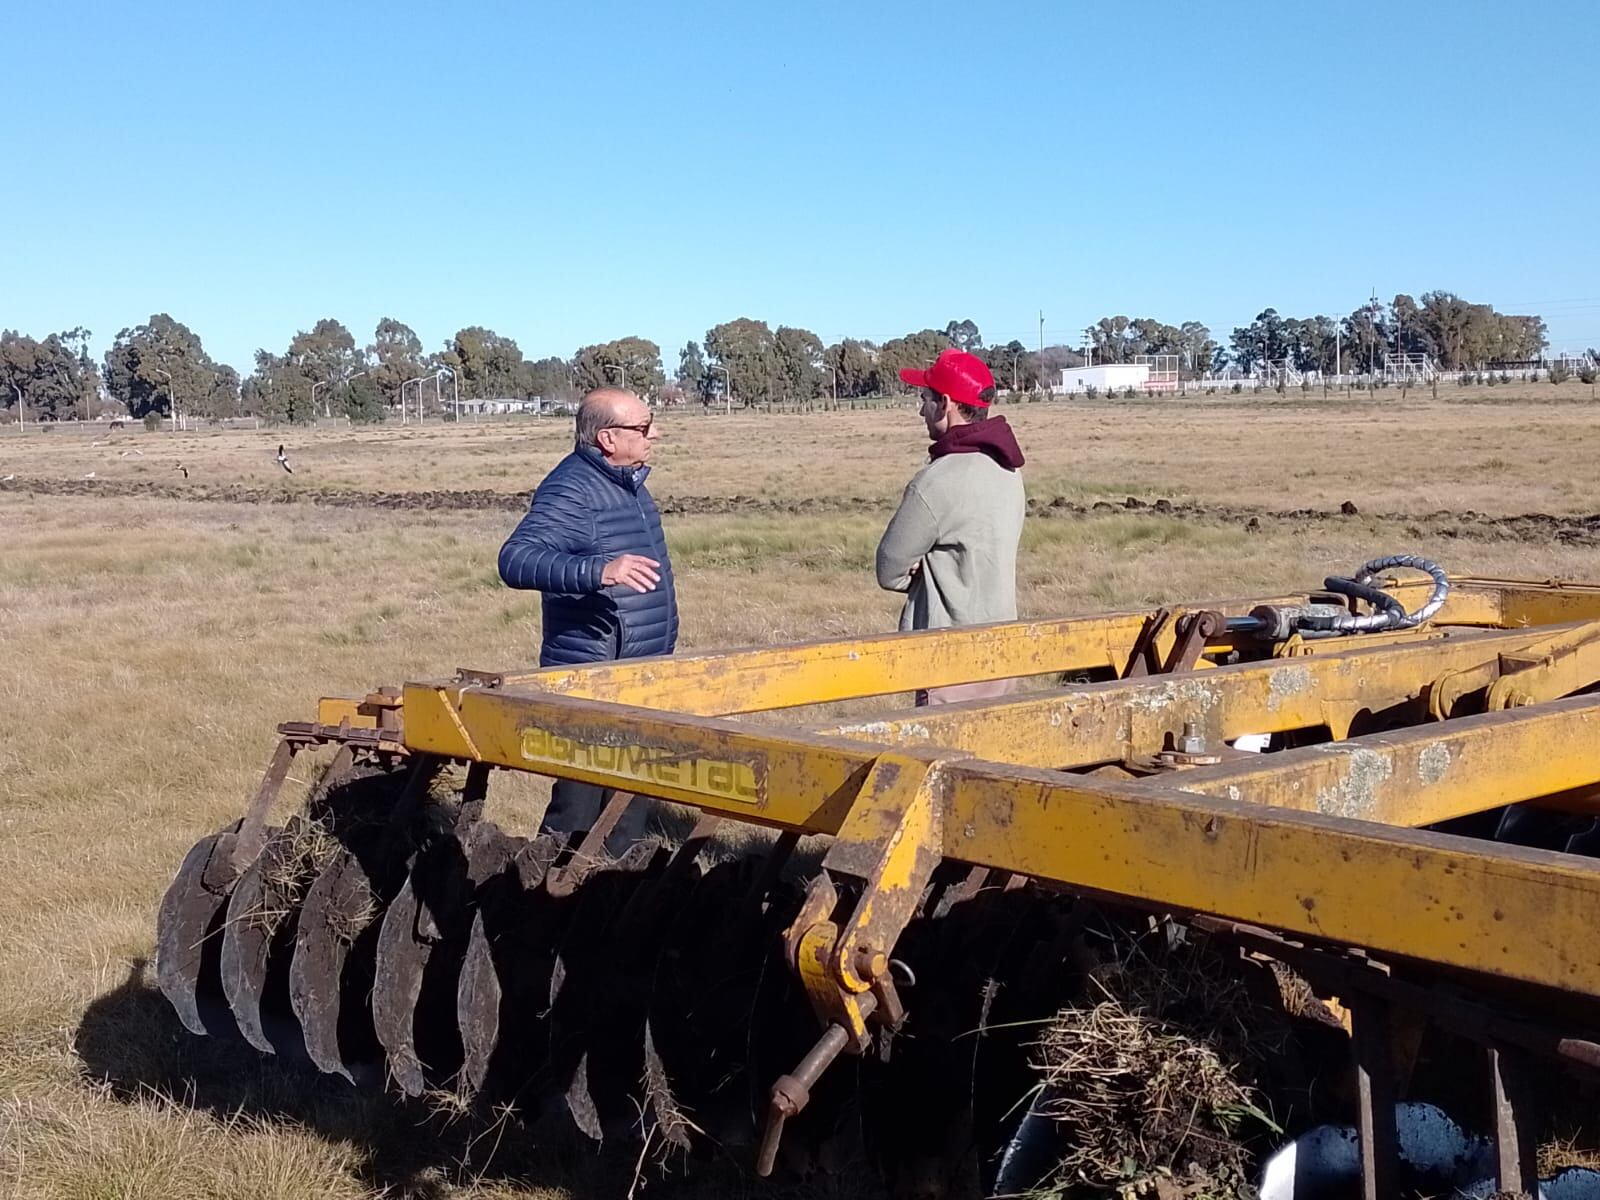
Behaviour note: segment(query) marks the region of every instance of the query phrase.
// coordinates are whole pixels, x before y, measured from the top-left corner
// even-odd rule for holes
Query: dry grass
[[[1041,1038],[1036,1052],[1043,1094],[1034,1104],[1062,1127],[1065,1143],[1052,1182],[1067,1189],[1080,1182],[1097,1191],[1113,1187],[1119,1196],[1218,1197],[1235,1195],[1250,1181],[1251,1145],[1276,1128],[1252,1082],[1268,1058],[1286,1053],[1288,1038],[1282,1015],[1253,999],[1227,956],[1188,943],[1168,947],[1164,929],[1141,936],[1118,938],[1115,956],[1090,972],[1083,1001],[1058,1013]]]
[[[1319,392],[1262,398],[1226,396],[1134,401],[1055,401],[1007,408],[1030,460],[1033,494],[1118,500],[1127,495],[1244,504],[1334,507],[1351,498],[1365,511],[1420,512],[1431,510],[1589,512],[1600,489],[1600,462],[1587,450],[1595,401],[1588,386],[1568,384],[1463,389],[1442,384],[1437,402],[1428,390],[1386,391],[1325,404]],[[177,486],[251,485],[290,495],[332,487],[372,492],[481,489],[506,493],[527,492],[571,438],[568,419],[552,418],[483,425],[388,427],[337,433],[266,429],[254,432],[147,433],[138,427],[22,434],[0,430],[0,477],[133,480]],[[881,501],[893,500],[920,457],[915,409],[892,407],[831,415],[705,415],[683,410],[665,413],[654,489],[660,496],[742,496],[781,501],[821,496]],[[295,474],[286,476],[273,460],[278,442],[287,442]],[[187,485],[176,467],[181,461],[191,471]]]
[[[613,1193],[627,1183],[575,1150],[530,1157],[508,1139],[472,1142],[463,1131],[418,1134],[422,1113],[321,1081],[313,1083],[183,1036],[144,973],[160,893],[189,843],[238,815],[266,762],[278,720],[307,716],[316,696],[473,667],[519,667],[534,659],[537,598],[501,588],[493,557],[514,513],[414,512],[132,498],[50,497],[0,491],[0,912],[0,1181],[16,1197],[400,1195],[435,1199]],[[1285,508],[1355,499],[1364,512],[1470,507],[1492,512],[1589,510],[1600,476],[1584,406],[1543,398],[1508,407],[1412,400],[1328,411],[1314,405],[1043,405],[1014,414],[1031,457],[1030,488],[1081,496],[1163,495]],[[1257,535],[1233,525],[1123,513],[1032,523],[1021,572],[1024,611],[1040,615],[1308,584],[1381,550],[1432,552],[1459,571],[1600,579],[1600,551],[1580,546],[1458,539],[1429,544],[1368,516],[1307,527],[1272,521]],[[565,429],[547,425],[295,436],[293,479],[271,465],[277,435],[130,435],[146,455],[117,458],[70,435],[0,436],[0,476],[75,478],[88,471],[169,482],[168,447],[196,469],[266,486],[527,490],[563,449]],[[669,529],[681,576],[685,648],[754,644],[891,629],[897,603],[870,586],[870,557],[884,514],[679,517]],[[819,417],[685,418],[671,428],[657,479],[663,495],[894,497],[920,456],[909,411]],[[537,785],[511,783],[491,799],[500,820],[525,828],[541,802]],[[294,786],[303,795],[314,767],[300,764]],[[719,1196],[748,1186],[720,1179]]]

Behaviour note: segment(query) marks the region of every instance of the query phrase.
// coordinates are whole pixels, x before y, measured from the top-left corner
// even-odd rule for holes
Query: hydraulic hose
[[[1352,578],[1330,577],[1324,580],[1325,591],[1364,602],[1372,611],[1355,615],[1334,604],[1313,604],[1294,606],[1263,606],[1246,617],[1230,618],[1227,629],[1280,642],[1296,634],[1307,640],[1415,628],[1436,615],[1448,597],[1450,585],[1446,572],[1436,563],[1416,555],[1400,554],[1374,559],[1364,564]],[[1375,581],[1379,572],[1398,568],[1422,571],[1431,577],[1434,585],[1427,602],[1409,613],[1398,599],[1382,589]]]

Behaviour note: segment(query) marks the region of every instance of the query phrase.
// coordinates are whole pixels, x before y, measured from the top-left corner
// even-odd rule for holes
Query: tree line
[[[1324,373],[1377,371],[1390,353],[1425,353],[1447,370],[1539,358],[1548,340],[1541,317],[1508,315],[1440,290],[1415,299],[1402,293],[1385,305],[1374,300],[1344,317],[1287,318],[1269,307],[1222,343],[1198,320],[1172,324],[1153,318],[1104,317],[1084,330],[1080,346],[1029,347],[1017,340],[987,344],[975,322],[967,318],[880,342],[848,336],[828,345],[811,330],[743,317],[714,326],[682,348],[670,376],[657,343],[636,335],[581,347],[570,357],[529,360],[514,339],[480,326],[465,327],[431,353],[411,327],[384,317],[364,345],[339,321],[328,317],[299,332],[281,352],[259,349],[249,377],[211,359],[195,331],[165,313],[120,331],[98,367],[88,353],[89,331],[78,328],[38,339],[10,330],[0,332],[0,409],[11,419],[51,420],[94,417],[107,410],[134,416],[251,417],[294,424],[340,415],[358,423],[383,420],[403,403],[432,408],[440,401],[539,398],[560,404],[605,383],[620,383],[662,402],[713,404],[843,400],[902,392],[899,369],[925,364],[949,346],[982,356],[1002,388],[1028,391],[1049,387],[1064,369],[1085,363],[1121,363],[1146,354],[1174,355],[1185,378],[1203,378],[1231,367],[1248,375],[1268,364]]]

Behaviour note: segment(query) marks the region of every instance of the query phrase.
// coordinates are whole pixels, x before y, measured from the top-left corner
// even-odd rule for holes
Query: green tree
[[[539,397],[547,403],[557,403],[569,401],[576,396],[576,389],[573,383],[570,365],[567,360],[551,356],[531,363],[529,369],[529,381],[530,395]]]
[[[460,330],[433,361],[433,365],[447,367],[459,373],[459,386],[462,396],[483,399],[525,397],[532,394],[532,366],[524,357],[516,341],[482,327],[468,327]]]
[[[287,357],[302,377],[309,401],[314,390],[322,416],[332,416],[335,388],[364,368],[365,359],[357,349],[353,334],[340,322],[330,317],[317,321],[311,331],[299,331],[289,345]]]
[[[1134,334],[1131,321],[1124,315],[1100,318],[1096,323],[1084,329],[1085,337],[1092,351],[1092,361],[1097,364],[1122,363],[1131,359]]]
[[[967,352],[976,352],[982,349],[984,344],[979,330],[975,323],[969,319],[958,321],[953,320],[948,323],[943,332],[953,346]]]
[[[571,363],[571,376],[578,389],[584,392],[608,385],[624,386],[647,398],[660,390],[666,382],[658,344],[641,337],[629,336],[601,344],[582,347],[575,353]]]
[[[783,392],[791,399],[809,400],[831,388],[831,377],[824,386],[824,372],[820,371],[824,350],[821,339],[811,331],[796,327],[780,326],[774,334],[774,348],[781,376]]]
[[[312,420],[309,394],[304,378],[286,356],[274,354],[264,349],[255,351],[255,370],[241,384],[241,409],[247,415],[258,417],[271,423],[304,423]]]
[[[229,365],[219,364],[211,377],[211,386],[190,411],[199,416],[217,419],[231,418],[240,415],[241,379],[236,369]]]
[[[899,370],[909,368],[926,368],[946,349],[950,348],[952,342],[942,331],[924,330],[885,342],[879,351],[876,367],[876,390],[883,394],[905,393],[909,388],[899,377]]]
[[[87,331],[80,328],[38,340],[11,330],[0,331],[0,408],[10,408],[16,420],[47,421],[88,417],[97,397],[96,377],[92,361],[86,360]]]
[[[1153,318],[1137,318],[1131,324],[1132,340],[1136,347],[1132,354],[1148,354],[1183,355],[1183,335],[1179,328]]]
[[[700,343],[691,339],[680,352],[676,383],[687,395],[697,397],[705,404],[710,400],[709,375]]]
[[[1059,345],[1047,346],[1036,355],[1032,356],[1034,360],[1033,373],[1024,387],[1049,387],[1059,384],[1062,371],[1083,366],[1086,360],[1082,354],[1070,347]]]
[[[1179,338],[1180,352],[1183,356],[1183,365],[1193,378],[1204,375],[1217,365],[1219,346],[1211,337],[1209,328],[1199,321],[1186,321],[1179,327]]]
[[[423,353],[421,340],[409,326],[393,318],[385,317],[376,326],[372,342],[367,346],[368,376],[373,386],[386,396],[391,404],[398,405],[400,391],[406,382],[423,374]]]
[[[1386,324],[1386,349],[1395,353],[1431,353],[1433,348],[1427,342],[1418,304],[1410,295],[1398,294],[1391,303]]]
[[[1376,372],[1381,366],[1380,358],[1385,340],[1383,307],[1374,299],[1353,312],[1342,321],[1342,365],[1346,372]]]
[[[824,364],[832,369],[829,379],[830,392],[833,384],[833,371],[837,374],[838,395],[842,398],[864,397],[873,393],[877,385],[876,379],[878,348],[871,342],[846,337],[824,351]]]
[[[1020,391],[1034,390],[1041,385],[1039,357],[1027,348],[1018,338],[1007,343],[988,347],[979,354],[989,367],[999,388]]]
[[[390,395],[367,374],[337,386],[344,412],[352,424],[373,424],[383,422],[388,416]]]
[[[167,314],[157,313],[143,325],[120,330],[111,348],[106,353],[103,371],[106,390],[137,419],[149,413],[170,414],[172,399],[176,394],[180,413],[203,406],[214,390],[219,367],[205,351],[199,337]]]
[[[727,370],[728,376],[714,381],[715,386],[731,386],[733,396],[746,404],[773,400],[779,395],[784,378],[774,335],[766,323],[749,318],[740,318],[715,326],[707,331],[704,343],[709,362]]]
[[[1291,344],[1287,322],[1271,307],[1259,313],[1252,325],[1234,328],[1230,339],[1232,360],[1248,373],[1265,363],[1278,364],[1291,357]]]

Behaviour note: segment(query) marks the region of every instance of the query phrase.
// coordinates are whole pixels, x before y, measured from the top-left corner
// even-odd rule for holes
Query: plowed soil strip
[[[1558,543],[1583,546],[1600,545],[1600,514],[1570,516],[1539,513],[1496,515],[1471,510],[1418,513],[1361,513],[1348,503],[1340,509],[1290,509],[1138,499],[1086,503],[1059,497],[1029,499],[1030,514],[1041,518],[1101,516],[1123,512],[1221,524],[1237,523],[1251,529],[1268,524],[1355,522],[1404,526],[1409,536]],[[528,504],[528,494],[477,490],[383,492],[327,488],[294,490],[236,485],[179,486],[128,480],[18,479],[0,482],[0,494],[155,498],[191,502],[262,505],[305,504],[331,508],[418,511],[523,511]],[[887,513],[894,500],[836,496],[782,499],[736,496],[670,496],[657,499],[666,516],[781,515],[831,516]]]

